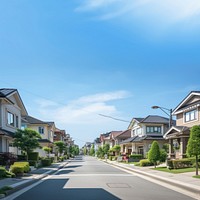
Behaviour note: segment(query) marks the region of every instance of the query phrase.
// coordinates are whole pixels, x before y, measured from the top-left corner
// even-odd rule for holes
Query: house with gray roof
[[[18,152],[17,148],[13,147],[12,146],[13,141],[13,137],[18,128],[21,128],[21,116],[24,115],[28,115],[27,111],[25,107],[17,89],[1,88],[0,91],[0,153],[11,152],[9,153],[17,154]]]
[[[161,116],[154,115],[150,115],[144,118],[133,118],[129,125],[128,129],[131,131],[131,137],[125,140],[120,143],[122,153],[130,155],[131,154],[141,154],[145,157],[151,146],[152,142],[156,140],[159,144],[161,148],[165,142],[166,144],[166,140],[162,137],[167,131],[168,129],[169,119]]]
[[[40,146],[42,147],[47,146],[53,149],[54,136],[54,132],[56,131],[55,123],[53,122],[49,122],[43,121],[34,117],[27,115],[26,115],[22,117],[22,128],[29,128],[36,131],[41,134],[41,139],[39,139]],[[38,148],[34,151],[39,152],[39,155],[45,157],[43,156],[47,156],[46,155],[45,151],[42,150],[42,148]]]
[[[186,153],[187,145],[190,135],[190,130],[192,126],[196,125],[200,125],[200,91],[191,91],[178,105],[174,110],[173,109],[172,115],[176,116],[176,125],[174,125],[165,133],[164,138],[168,140],[169,142],[169,157],[172,158],[182,158],[186,157]]]

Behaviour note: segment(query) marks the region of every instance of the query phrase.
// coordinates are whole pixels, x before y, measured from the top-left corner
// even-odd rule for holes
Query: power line
[[[107,115],[99,113],[94,113],[85,109],[82,109],[83,111],[88,113],[92,113],[105,118],[109,118],[114,120],[123,122],[128,123],[130,123],[130,121],[122,119],[117,118]],[[54,103],[66,106],[66,104],[64,103],[55,101],[51,99],[45,97],[41,95],[36,94],[24,89],[19,87],[19,89],[34,96],[36,96],[47,100],[50,101],[54,102]],[[8,83],[4,81],[0,80],[0,81],[9,85],[11,83]]]

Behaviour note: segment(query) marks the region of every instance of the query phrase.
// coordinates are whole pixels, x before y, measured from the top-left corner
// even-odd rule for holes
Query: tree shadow
[[[73,200],[120,200],[119,198],[113,195],[105,190],[101,188],[73,188],[67,189],[69,188],[63,188],[69,179],[50,179],[45,181],[33,188],[24,193],[16,198],[14,199],[19,200],[25,200],[29,199],[34,200],[42,199],[55,200],[66,200],[64,199]]]

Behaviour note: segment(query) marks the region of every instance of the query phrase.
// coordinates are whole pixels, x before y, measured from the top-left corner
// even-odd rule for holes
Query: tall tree
[[[195,156],[196,164],[196,175],[198,175],[198,157],[200,154],[200,126],[196,125],[195,126],[194,125],[190,131],[190,136],[187,146],[187,151],[186,151],[188,156]]]
[[[41,137],[39,133],[31,129],[23,129],[25,130],[18,129],[15,134],[14,136],[14,140],[13,144],[14,146],[19,148],[24,152],[25,152],[27,156],[27,161],[28,159],[28,153],[32,152],[32,151],[38,147],[40,147],[38,140],[39,139],[41,139]]]
[[[108,154],[109,148],[110,150],[110,145],[108,144],[104,144],[103,146],[103,150],[104,154]]]
[[[154,141],[152,144],[150,149],[148,153],[148,158],[150,162],[154,163],[155,168],[156,168],[157,162],[158,161],[160,160],[160,149],[157,141]]]
[[[95,154],[94,144],[93,143],[90,149],[90,156],[94,156]]]
[[[66,147],[65,143],[62,141],[58,141],[54,142],[54,143],[57,148],[60,155],[62,154]]]

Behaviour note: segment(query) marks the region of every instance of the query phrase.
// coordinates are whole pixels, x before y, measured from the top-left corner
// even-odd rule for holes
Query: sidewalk
[[[178,174],[173,174],[171,173],[154,170],[153,171],[152,167],[140,167],[132,165],[133,164],[120,163],[116,161],[112,161],[108,160],[107,161],[103,161],[109,164],[114,165],[133,172],[161,181],[180,188],[187,190],[196,194],[200,196],[200,179],[191,177],[195,175],[195,172],[189,172]]]
[[[30,185],[35,182],[53,173],[62,168],[69,163],[67,162],[69,161],[65,161],[61,163],[55,163],[48,167],[44,167],[37,169],[34,170],[22,177],[11,178],[7,178],[0,180],[0,188],[4,186],[9,186],[13,188],[12,190],[8,191],[8,195],[9,194],[13,193],[25,187]],[[4,196],[0,197],[1,198]]]

